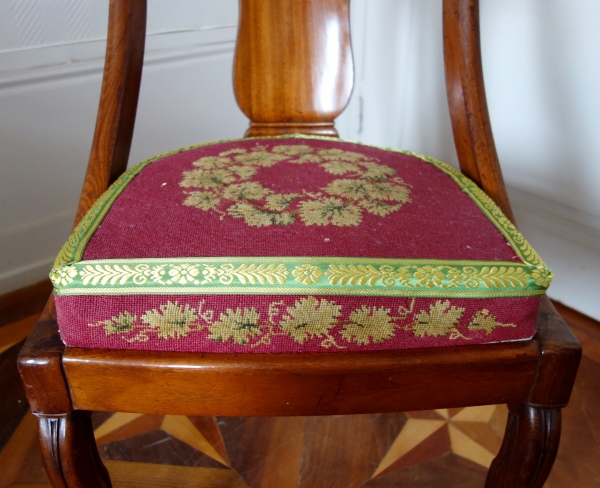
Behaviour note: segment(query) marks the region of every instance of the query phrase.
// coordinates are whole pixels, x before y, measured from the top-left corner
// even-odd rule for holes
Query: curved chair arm
[[[444,52],[447,94],[455,142],[461,171],[479,185],[501,209],[511,222],[516,223],[508,198],[494,142],[486,99],[482,67],[479,25],[479,0],[443,0],[444,36]]]
[[[102,87],[94,137],[86,174],[74,225],[78,223],[92,205],[108,187],[113,182],[125,171],[129,155],[133,133],[140,86],[145,42],[146,22],[146,0],[110,0],[108,35]]]

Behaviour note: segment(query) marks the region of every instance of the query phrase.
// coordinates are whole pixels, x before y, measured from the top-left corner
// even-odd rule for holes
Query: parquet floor
[[[483,487],[486,470],[500,446],[506,420],[506,406],[493,406],[386,414],[323,417],[261,418],[155,416],[122,413],[96,413],[93,419],[99,451],[110,472],[115,487],[297,488],[404,487]],[[563,434],[557,459],[546,488],[600,487],[600,324],[567,310],[566,317],[582,343],[584,354],[571,402],[563,414]],[[40,457],[37,439],[37,421],[28,411],[15,368],[16,354],[37,316],[33,315],[0,328],[0,487],[49,487]]]

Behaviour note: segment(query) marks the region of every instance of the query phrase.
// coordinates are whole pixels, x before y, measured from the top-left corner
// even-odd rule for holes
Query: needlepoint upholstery
[[[60,335],[67,346],[103,348],[204,352],[283,353],[298,352],[335,352],[451,346],[530,339],[535,333],[538,304],[553,276],[532,248],[483,191],[451,167],[428,157],[333,139],[298,135],[217,142],[186,148],[153,158],[130,169],[102,196],[80,223],[58,256],[52,273]]]

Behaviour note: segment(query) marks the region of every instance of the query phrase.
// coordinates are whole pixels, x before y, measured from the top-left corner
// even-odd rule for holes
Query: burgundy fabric
[[[132,181],[114,204],[87,246],[83,259],[214,256],[330,256],[396,258],[427,258],[461,260],[493,260],[520,261],[501,234],[469,198],[448,176],[432,165],[417,158],[394,152],[342,142],[304,139],[265,139],[223,143],[182,152],[151,163]],[[187,196],[180,184],[183,172],[195,169],[191,163],[205,156],[213,156],[236,147],[249,148],[259,145],[269,147],[276,145],[308,145],[326,149],[335,148],[364,153],[395,169],[400,177],[411,186],[410,201],[399,210],[383,217],[364,212],[361,225],[347,227],[306,225],[298,220],[294,224],[286,226],[250,227],[241,219],[223,218],[216,211],[204,211],[182,204]],[[250,181],[260,180],[264,186],[288,192],[305,189],[314,192],[339,177],[329,174],[315,164],[290,164],[283,162],[269,168],[263,168]]]
[[[505,238],[451,178],[433,165],[418,158],[395,152],[333,140],[291,139],[260,139],[228,142],[186,150],[151,163],[138,174],[118,198],[87,245],[83,259],[256,256],[322,256],[493,261],[498,260],[520,262]],[[338,323],[330,332],[336,343],[327,345],[322,337],[312,337],[300,343],[287,334],[275,333],[270,341],[258,343],[260,336],[252,337],[245,346],[228,339],[219,343],[209,338],[208,322],[197,321],[183,336],[161,338],[155,330],[139,335],[145,326],[140,322],[142,315],[170,303],[196,310],[211,310],[213,321],[228,310],[251,308],[261,315],[260,330],[282,331],[266,319],[273,303],[278,302],[283,313],[307,296],[224,295],[194,295],[56,296],[56,306],[61,337],[68,346],[101,348],[207,352],[281,353],[298,352],[336,352],[449,346],[530,339],[535,333],[539,297],[473,299],[316,296],[317,301],[326,300],[343,307]],[[256,227],[228,214],[225,201],[215,209],[206,210],[183,204],[192,189],[180,186],[184,172],[198,169],[192,164],[203,157],[212,156],[237,148],[249,150],[261,146],[269,148],[281,145],[308,145],[318,149],[339,149],[361,153],[393,169],[409,188],[411,201],[383,217],[364,211],[360,225],[307,225],[298,218],[293,224]],[[270,167],[262,167],[248,181],[260,181],[263,186],[279,193],[317,192],[336,179],[343,178],[327,172],[317,164],[296,164],[283,160]],[[392,316],[413,302],[413,312],[397,322],[390,337],[362,344],[346,340],[340,333],[351,312],[363,307],[389,310]],[[416,312],[426,311],[441,302],[464,310],[454,332],[440,335],[415,334]],[[137,319],[138,327],[123,333],[105,327],[113,318],[126,312]],[[499,325],[488,332],[468,327],[477,312],[493,318]]]
[[[173,338],[161,338],[155,333],[149,333],[147,341],[133,340],[140,329],[124,334],[115,333],[107,335],[99,323],[126,311],[139,318],[150,309],[160,311],[160,306],[172,302],[198,310],[213,310],[215,320],[228,309],[253,308],[260,313],[261,318],[269,318],[269,305],[275,302],[282,303],[279,314],[286,314],[287,307],[291,307],[304,297],[297,296],[175,295],[131,295],[127,296],[93,296],[55,297],[61,337],[67,345],[75,347],[172,351],[228,353],[269,353],[334,352],[402,349],[467,345],[529,339],[535,335],[539,297],[488,299],[449,299],[449,307],[465,308],[456,329],[466,338],[450,339],[448,335],[437,337],[417,337],[411,329],[416,314],[422,310],[428,311],[431,305],[447,299],[415,299],[412,313],[403,321],[399,321],[393,337],[384,341],[362,345],[347,341],[339,334],[342,324],[332,328],[331,333],[340,347],[322,348],[323,337],[314,337],[301,344],[284,334],[274,336],[270,344],[252,345],[259,342],[260,335],[243,346],[230,342],[218,342],[208,339],[208,330],[192,330],[185,337]],[[318,296],[318,300],[327,300],[343,307],[339,322],[347,321],[350,312],[363,306],[385,308],[394,315],[399,307],[410,308],[411,299],[392,299],[385,297],[358,297]],[[482,330],[469,330],[468,325],[475,313],[486,309],[501,324],[513,324],[517,327],[498,326],[489,334]],[[265,330],[269,327],[263,322],[261,329]]]

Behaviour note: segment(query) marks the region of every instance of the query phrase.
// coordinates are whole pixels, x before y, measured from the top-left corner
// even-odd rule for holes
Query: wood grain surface
[[[481,55],[479,24],[479,0],[443,0],[444,53],[447,95],[456,149],[462,173],[477,183],[492,199],[514,224],[515,221],[506,190],[494,142],[485,93]]]
[[[349,100],[353,83],[353,65],[349,27],[349,0],[241,0],[240,5],[240,16],[235,58],[234,83],[236,98],[241,109],[252,123],[245,136],[259,136],[298,132],[323,135],[337,136],[333,121],[344,109]]]

